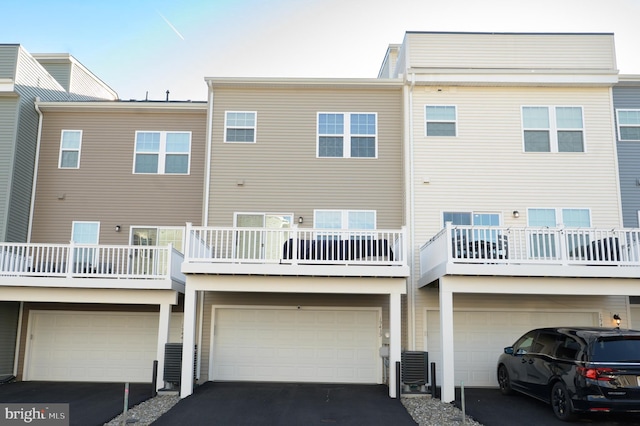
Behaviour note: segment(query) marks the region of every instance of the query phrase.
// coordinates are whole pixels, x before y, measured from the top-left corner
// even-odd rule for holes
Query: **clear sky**
[[[20,43],[29,53],[70,53],[118,93],[121,99],[144,99],[148,91],[149,99],[164,99],[166,90],[170,90],[172,100],[205,100],[207,92],[204,77],[376,77],[388,45],[402,42],[405,31],[552,32],[606,32],[615,34],[618,68],[622,74],[640,74],[640,0],[0,0],[0,43]]]

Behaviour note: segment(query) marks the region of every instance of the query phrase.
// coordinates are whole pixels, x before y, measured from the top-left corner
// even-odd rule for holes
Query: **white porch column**
[[[400,395],[396,395],[396,390],[397,384],[400,378],[396,376],[396,362],[401,362],[401,295],[398,293],[391,293],[389,302],[389,335],[390,333],[389,342],[389,396],[392,398],[400,398]]]
[[[441,279],[439,295],[440,305],[440,332],[442,352],[441,367],[442,374],[441,393],[441,401],[446,402],[451,402],[455,400],[454,358],[454,340],[453,317],[453,293],[447,290]]]
[[[165,344],[168,343],[170,325],[171,309],[171,304],[160,304],[159,322],[158,329],[158,333],[157,354],[156,358],[158,362],[158,369],[156,377],[156,390],[160,389],[164,386],[163,375],[164,366]]]
[[[194,351],[196,327],[196,291],[190,286],[186,284],[184,297],[183,344],[180,397],[184,398],[192,394],[193,389],[194,365]]]

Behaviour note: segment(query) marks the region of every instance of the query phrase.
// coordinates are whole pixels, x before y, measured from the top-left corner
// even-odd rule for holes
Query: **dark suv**
[[[555,415],[562,420],[572,420],[577,412],[640,412],[640,331],[605,328],[562,327],[558,328],[543,328],[530,331],[517,340],[513,346],[506,347],[498,362],[497,375],[501,392],[506,395],[516,391],[532,396],[551,404]]]

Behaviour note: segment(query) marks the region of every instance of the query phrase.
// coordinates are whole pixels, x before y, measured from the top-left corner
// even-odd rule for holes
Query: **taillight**
[[[601,381],[610,381],[614,379],[613,374],[616,370],[609,368],[597,368],[577,367],[577,373],[589,379]]]

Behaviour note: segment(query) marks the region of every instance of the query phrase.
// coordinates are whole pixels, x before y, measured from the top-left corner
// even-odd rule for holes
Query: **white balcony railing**
[[[0,243],[0,276],[45,276],[49,277],[143,279],[155,280],[168,279],[184,283],[185,280],[180,268],[184,256],[170,245],[162,247],[148,246],[121,246],[66,244],[68,245],[19,243]]]
[[[586,265],[595,266],[599,265],[640,266],[640,229],[610,229],[550,227],[527,227],[523,228],[501,227],[461,226],[448,225],[421,247],[420,254],[421,270],[428,270],[442,263],[514,264],[535,264]]]
[[[187,224],[187,247],[185,258],[185,263],[234,263],[287,264],[291,265],[302,264],[342,265],[349,264],[368,265],[407,266],[407,255],[405,230],[357,230],[301,229],[296,227],[288,229],[221,227],[197,227]]]

